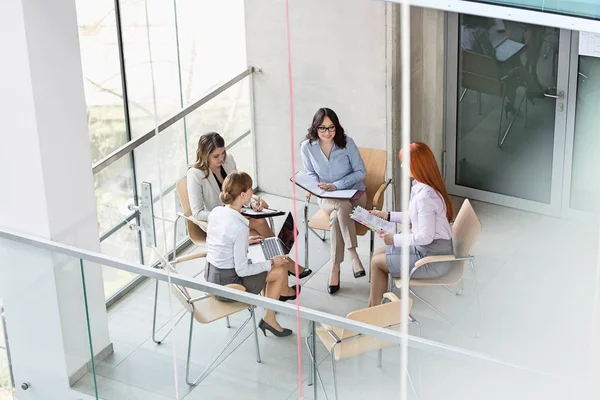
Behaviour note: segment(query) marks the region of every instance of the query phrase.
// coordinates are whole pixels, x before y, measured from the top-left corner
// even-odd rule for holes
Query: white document
[[[496,59],[501,62],[505,62],[512,57],[522,49],[525,45],[525,44],[508,39],[500,43],[496,48]]]
[[[275,210],[269,209],[266,208],[261,211],[257,211],[252,209],[253,208],[245,208],[241,211],[243,215],[252,216],[265,216],[279,213],[280,211],[279,210]]]
[[[580,32],[579,49],[579,55],[596,57],[600,57],[600,34],[591,32]]]
[[[295,174],[295,180],[297,185],[306,190],[319,197],[328,198],[349,199],[353,197],[357,192],[357,190],[343,190],[327,191],[323,190],[318,187],[318,183],[307,174],[302,171],[300,171]]]
[[[359,206],[357,206],[354,211],[350,216],[354,220],[359,223],[374,231],[383,231],[389,233],[395,233],[395,223],[388,221],[382,219],[376,216],[371,214],[365,209]]]

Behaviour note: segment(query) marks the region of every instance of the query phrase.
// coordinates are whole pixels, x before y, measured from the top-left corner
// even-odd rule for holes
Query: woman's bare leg
[[[278,300],[281,295],[285,292],[285,295],[292,295],[287,293],[292,289],[287,287],[287,270],[282,267],[273,267],[267,274],[266,282],[264,292],[265,296],[272,299]],[[265,310],[263,320],[278,331],[282,331],[283,329],[276,320],[275,312],[271,310]]]
[[[261,219],[249,218],[249,227],[251,231],[253,230],[257,232],[261,236],[265,238],[275,236],[274,233],[269,226],[267,221],[265,218]]]
[[[387,290],[388,284],[388,277],[389,271],[387,266],[385,253],[380,253],[373,256],[371,264],[371,274],[370,293],[368,307],[380,305],[384,294]]]

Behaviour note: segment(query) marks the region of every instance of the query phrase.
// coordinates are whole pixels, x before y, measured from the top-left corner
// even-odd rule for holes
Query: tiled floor
[[[482,319],[479,327],[473,276],[466,272],[463,295],[456,296],[440,288],[417,289],[418,293],[456,321],[454,327],[417,300],[411,312],[422,325],[421,337],[441,343],[409,351],[409,370],[420,399],[522,399],[597,398],[592,392],[599,356],[598,224],[568,221],[478,202],[472,202],[482,224],[483,231],[474,251]],[[298,335],[281,339],[259,335],[262,363],[256,363],[252,330],[248,325],[237,338],[227,356],[201,384],[191,388],[184,381],[189,322],[187,315],[160,346],[151,340],[154,283],[147,281],[109,311],[110,330],[115,352],[97,367],[99,394],[102,399],[174,399],[176,378],[179,399],[298,399],[301,387],[305,399],[313,398],[313,387],[308,385],[308,354],[303,343],[307,333],[307,322],[302,320],[301,339],[303,375],[298,374]],[[302,305],[343,316],[366,305],[369,290],[367,278],[353,279],[349,262],[343,264],[340,292],[333,297],[326,293],[329,267],[328,255],[329,241],[324,243],[311,233],[310,266],[315,273],[303,282]],[[377,368],[377,353],[338,362],[339,399],[380,398],[400,398],[400,349],[392,346],[384,351],[382,368]],[[196,377],[247,316],[245,312],[232,317],[230,330],[222,320],[206,325],[195,324],[191,374]],[[161,285],[158,311],[159,337],[166,331],[171,313],[183,310],[175,298],[169,300],[165,285]],[[333,398],[333,376],[325,348],[321,346],[316,351],[328,398]],[[516,368],[444,350],[443,345],[457,346],[521,367]],[[291,209],[292,200],[265,196],[273,208]],[[76,385],[77,390],[93,395],[93,384],[89,374]],[[362,237],[359,243],[359,252],[366,266],[368,259],[368,237]],[[279,315],[278,319],[283,326],[297,330],[294,317]],[[202,261],[191,261],[189,267],[202,269]],[[299,259],[303,261],[303,243],[298,243]],[[411,333],[416,334],[416,325],[411,325]],[[408,398],[416,398],[410,389]],[[319,388],[319,399],[325,398]]]

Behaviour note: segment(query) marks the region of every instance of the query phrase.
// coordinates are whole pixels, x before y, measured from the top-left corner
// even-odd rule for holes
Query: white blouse
[[[207,253],[207,261],[218,269],[230,269],[234,268],[238,276],[242,277],[256,275],[262,272],[270,271],[271,267],[271,260],[255,263],[249,263],[248,255],[249,239],[249,222],[241,213],[228,206],[219,206],[214,208],[208,217],[207,239],[206,243]]]
[[[394,234],[394,247],[401,247],[404,242],[413,247],[416,245],[423,246],[430,244],[437,239],[452,239],[452,230],[449,222],[446,216],[446,205],[441,195],[433,188],[423,183],[414,180],[412,186],[410,195],[408,215],[412,230],[411,234]],[[390,212],[390,221],[398,223],[402,222],[404,212]]]

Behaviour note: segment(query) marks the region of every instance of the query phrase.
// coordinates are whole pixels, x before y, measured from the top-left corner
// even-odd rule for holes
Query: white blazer
[[[187,186],[189,199],[193,218],[200,221],[208,221],[208,216],[215,207],[223,205],[219,198],[220,190],[216,179],[212,173],[206,174],[199,169],[191,167],[187,172]],[[231,155],[227,154],[223,167],[227,175],[238,170],[235,161]]]

